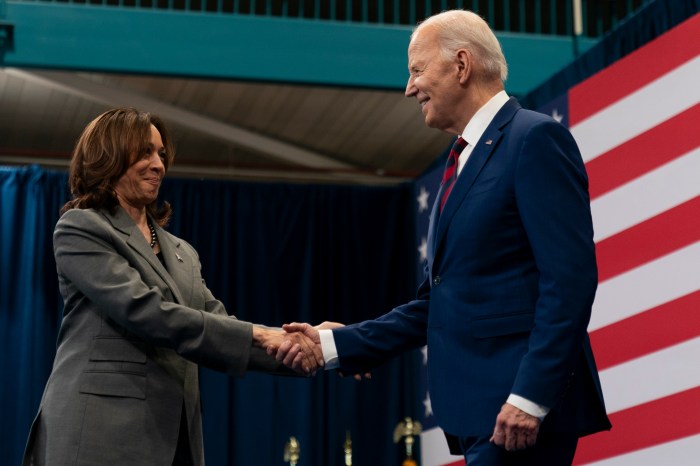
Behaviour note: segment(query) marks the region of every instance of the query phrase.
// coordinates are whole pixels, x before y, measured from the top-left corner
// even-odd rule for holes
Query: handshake
[[[253,344],[265,349],[268,354],[298,372],[309,375],[313,375],[320,368],[324,366],[324,361],[319,333],[320,329],[331,329],[343,326],[343,324],[332,322],[326,322],[314,327],[307,323],[299,323],[285,324],[282,330],[253,326]]]
[[[314,375],[318,369],[323,367],[325,362],[321,346],[319,330],[331,330],[345,325],[335,322],[324,322],[320,325],[314,326],[307,323],[298,323],[284,324],[282,330],[253,326],[253,344],[266,350],[267,354],[274,357],[278,361],[298,372],[307,375]],[[361,379],[361,375],[354,375],[357,380]],[[363,377],[370,378],[370,374],[366,373]]]

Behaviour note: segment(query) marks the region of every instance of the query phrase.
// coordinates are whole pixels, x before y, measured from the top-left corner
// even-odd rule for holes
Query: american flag
[[[599,273],[599,285],[589,328],[608,411],[614,429],[581,439],[574,465],[617,466],[662,465],[687,466],[700,464],[700,267],[700,13],[696,15],[573,88],[568,93],[541,109],[569,127],[578,143],[588,171]],[[438,428],[434,427],[426,400],[425,430],[421,440],[422,466],[462,465],[463,460],[450,454]],[[430,172],[416,182],[418,194],[437,184]]]

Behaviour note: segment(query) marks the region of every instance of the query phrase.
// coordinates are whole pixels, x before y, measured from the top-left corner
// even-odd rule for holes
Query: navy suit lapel
[[[477,178],[497,147],[503,135],[503,128],[512,118],[517,110],[521,108],[515,98],[510,98],[496,115],[474,147],[466,163],[458,177],[441,213],[435,215],[437,222],[432,249],[435,257],[451,221]]]
[[[427,263],[432,265],[434,259],[436,242],[434,240],[436,232],[436,227],[440,216],[439,209],[439,203],[442,196],[443,186],[441,183],[429,218],[429,224],[427,238]]]

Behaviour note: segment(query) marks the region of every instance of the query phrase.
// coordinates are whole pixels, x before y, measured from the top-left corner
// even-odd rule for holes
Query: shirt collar
[[[495,95],[484,105],[480,108],[470,120],[462,133],[462,137],[466,140],[468,144],[472,147],[476,144],[497,113],[508,100],[509,98],[505,91],[500,91]]]

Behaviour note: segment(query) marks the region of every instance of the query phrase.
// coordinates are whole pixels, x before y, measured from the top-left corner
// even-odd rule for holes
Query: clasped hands
[[[254,327],[253,339],[255,345],[265,348],[267,353],[296,371],[308,375],[313,375],[320,368],[325,365],[320,343],[320,338],[318,330],[338,328],[344,324],[332,322],[325,322],[315,327],[305,323],[299,323],[285,324],[282,331],[273,329]]]
[[[325,363],[322,351],[319,330],[332,329],[343,327],[341,323],[327,321],[315,326],[305,323],[293,323],[283,325],[283,330],[262,329],[254,328],[254,343],[266,349],[268,355],[273,356],[287,366],[300,373],[308,375],[314,375],[318,369],[323,367]],[[370,372],[363,375],[356,374],[352,376],[357,380],[364,378],[371,378]],[[260,330],[266,335],[258,340],[255,334]],[[345,375],[340,371],[341,376]]]

